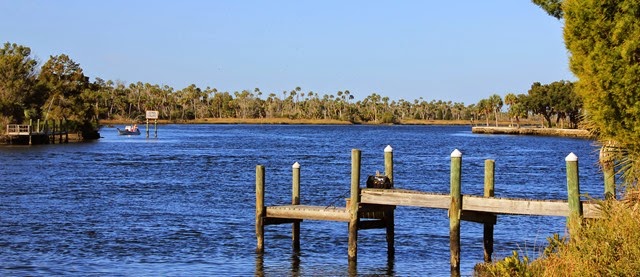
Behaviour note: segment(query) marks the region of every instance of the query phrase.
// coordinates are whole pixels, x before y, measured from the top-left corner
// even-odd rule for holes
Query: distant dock
[[[522,135],[552,136],[570,137],[581,138],[592,138],[592,136],[587,130],[581,129],[570,129],[548,128],[525,128],[505,127],[501,127],[477,126],[472,128],[472,133],[483,134],[499,134]]]
[[[66,125],[61,121],[57,126],[54,120],[51,127],[45,121],[43,126],[40,125],[39,119],[35,126],[30,124],[26,125],[22,124],[7,124],[5,135],[7,141],[6,142],[10,144],[48,144],[52,143],[55,144],[57,138],[60,143],[69,143],[69,134]]]

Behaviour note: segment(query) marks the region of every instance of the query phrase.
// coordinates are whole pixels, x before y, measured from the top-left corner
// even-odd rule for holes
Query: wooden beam
[[[448,209],[450,204],[450,195],[446,194],[436,194],[416,191],[399,189],[362,189],[361,194],[361,203],[393,205],[402,206],[412,206],[430,208]]]
[[[286,206],[270,206],[266,207],[266,217],[271,218],[305,219],[314,220],[322,220],[335,221],[348,222],[350,218],[350,215],[345,208],[319,206],[297,205],[288,205]]]
[[[527,215],[560,216],[565,217],[569,215],[569,209],[568,202],[563,200],[541,200],[498,198],[487,198],[480,196],[475,196],[463,195],[462,207],[463,211],[472,211],[487,212],[497,214],[516,214]],[[369,204],[378,204],[404,206],[410,206],[430,208],[448,209],[450,202],[450,195],[429,193],[418,191],[395,189],[362,189],[361,194],[361,202]],[[598,218],[600,214],[597,204],[589,201],[581,201],[583,208],[585,218]]]

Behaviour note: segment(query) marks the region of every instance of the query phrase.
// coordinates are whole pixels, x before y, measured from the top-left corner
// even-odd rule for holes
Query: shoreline
[[[570,129],[548,128],[528,128],[524,127],[520,128],[508,127],[496,127],[479,126],[475,127],[472,127],[472,133],[481,134],[498,134],[521,135],[549,136],[569,137],[578,138],[593,139],[593,137],[587,130],[581,129]]]

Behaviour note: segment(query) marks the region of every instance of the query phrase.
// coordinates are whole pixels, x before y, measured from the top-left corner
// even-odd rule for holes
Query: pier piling
[[[386,230],[387,250],[388,258],[391,259],[395,256],[395,210],[394,212],[395,207],[391,208],[393,209],[389,209],[385,213],[384,221],[386,226]],[[391,184],[391,188],[395,187],[394,186],[393,171],[393,150],[389,144],[384,150],[384,156],[385,174],[389,179]]]
[[[300,165],[297,161],[292,166],[292,205],[300,205]],[[300,250],[300,223],[301,222],[297,221],[292,223],[292,246],[295,252]]]
[[[358,149],[352,149],[351,164],[352,165],[351,172],[351,191],[349,207],[350,219],[348,229],[348,260],[353,263],[357,262],[357,250],[358,228],[359,218],[358,216],[360,200],[360,190],[359,185],[360,179],[361,157],[361,151]]]
[[[492,259],[493,250],[494,230],[494,224],[485,222],[483,225],[483,238],[484,258],[484,262],[490,263]],[[484,197],[489,198],[494,196],[494,190],[495,186],[494,182],[495,166],[495,160],[485,160],[484,190]]]
[[[265,209],[264,202],[265,180],[265,171],[263,165],[257,165],[256,168],[256,221],[255,225],[256,229],[257,244],[256,253],[264,253],[264,223]]]
[[[451,200],[449,209],[450,231],[450,252],[451,276],[460,276],[460,222],[462,207],[461,182],[461,165],[462,153],[456,149],[451,154],[450,185],[450,194]]]
[[[567,183],[568,195],[568,199],[569,213],[568,222],[572,220],[580,220],[583,216],[583,212],[582,205],[580,201],[579,175],[578,164],[578,157],[572,152],[565,157],[566,165]],[[569,223],[568,226],[572,226]]]

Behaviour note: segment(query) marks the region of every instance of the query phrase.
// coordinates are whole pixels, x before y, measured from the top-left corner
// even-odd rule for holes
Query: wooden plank
[[[487,198],[476,196],[463,196],[463,210],[481,211],[494,213],[505,214],[539,215],[548,216],[569,216],[569,207],[567,201],[554,201],[534,200],[518,199],[496,198]]]
[[[300,205],[288,205],[284,206],[270,206],[266,207],[266,218],[280,218],[299,219],[320,220],[337,221],[348,222],[350,218],[349,212],[344,208],[332,207]]]
[[[410,206],[430,208],[448,209],[450,204],[450,196],[442,194],[435,194],[409,190],[397,189],[362,189],[361,194],[361,203],[393,205],[402,206]]]
[[[599,205],[597,203],[589,201],[582,201],[583,208],[584,218],[599,218],[602,216]]]
[[[530,215],[553,216],[560,216],[565,217],[569,215],[569,209],[568,202],[563,200],[541,200],[498,198],[487,198],[479,196],[474,196],[464,195],[462,203],[462,210],[471,211],[485,212],[497,214],[513,214]],[[420,207],[431,208],[448,209],[450,204],[450,196],[448,195],[429,193],[418,191],[395,189],[362,189],[361,194],[361,199],[362,203]],[[586,201],[582,201],[585,218],[596,218],[600,216],[597,204]]]

